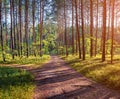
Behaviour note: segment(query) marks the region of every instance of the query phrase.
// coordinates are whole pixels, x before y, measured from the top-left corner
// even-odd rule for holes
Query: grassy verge
[[[34,77],[32,76],[33,75],[23,70],[16,69],[11,67],[0,67],[0,99],[32,99],[33,91],[33,90],[35,86],[33,82]]]
[[[48,61],[50,57],[49,55],[43,55],[42,57],[38,56],[34,57],[35,56],[29,56],[29,58],[28,58],[24,56],[21,58],[17,57],[16,56],[14,60],[10,57],[6,58],[6,62],[3,62],[1,58],[0,59],[0,64],[3,64],[1,65],[6,64],[15,64],[24,65],[28,64],[26,65],[30,64],[39,65],[40,64]]]
[[[109,59],[110,61],[110,57],[108,55],[107,60],[109,61],[101,62],[101,56],[97,56],[96,58],[91,58],[87,57],[87,59],[85,61],[78,59],[78,56],[74,56],[74,57],[71,55],[66,58],[63,56],[62,58],[66,60],[69,65],[77,71],[87,77],[92,79],[105,85],[113,89],[115,89],[120,90],[120,56],[115,56],[115,59],[114,64],[110,64]]]
[[[21,58],[16,57],[15,60],[13,60],[9,58],[8,57],[6,62],[4,62],[0,61],[0,99],[32,99],[33,97],[34,90],[35,86],[34,82],[34,78],[32,74],[24,70],[19,70],[21,69],[16,68],[16,66],[23,66],[23,65],[28,67],[29,66],[33,67],[31,68],[36,68],[40,67],[50,59],[50,56],[46,55],[45,54],[42,58],[38,57],[35,57],[31,56],[28,58],[25,57]],[[14,65],[15,64],[17,65]]]

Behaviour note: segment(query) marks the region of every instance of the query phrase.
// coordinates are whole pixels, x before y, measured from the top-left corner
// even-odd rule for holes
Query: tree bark
[[[90,57],[94,56],[93,55],[93,0],[90,0]]]
[[[67,28],[66,23],[67,25],[66,20],[66,0],[64,0],[64,15],[65,27],[65,32],[64,30],[65,36],[65,40],[66,52],[66,56],[68,56],[68,46],[67,33]]]
[[[33,25],[33,36],[32,40],[36,45],[36,39],[35,26],[35,0],[32,0],[32,13]],[[36,56],[36,53],[34,48],[34,56]]]
[[[76,16],[76,32],[78,36],[78,43],[79,53],[79,57],[81,60],[81,53],[80,40],[80,34],[78,21],[78,2],[79,1],[75,0],[75,8],[76,12],[75,10]]]
[[[83,55],[82,59],[85,60],[85,42],[84,29],[84,15],[83,11],[84,13],[83,9],[84,5],[83,7],[83,1],[81,0],[81,13],[82,25],[82,47]]]
[[[97,55],[97,51],[98,39],[98,13],[99,7],[98,9],[99,3],[98,5],[98,0],[97,1],[97,10],[96,15],[97,13],[96,20],[96,33],[95,37],[96,35],[95,42],[95,57]]]
[[[72,0],[72,53],[74,56],[74,0]]]
[[[111,37],[111,63],[113,63],[113,53],[114,55],[113,51],[114,47],[113,48],[114,44],[114,8],[115,0],[112,0],[112,16],[111,29],[111,34],[112,32]]]
[[[2,58],[5,63],[5,59],[4,48],[4,44],[3,37],[2,24],[2,0],[0,0],[0,35],[1,45],[2,57]]]
[[[39,26],[40,38],[40,57],[42,57],[42,35],[43,23],[44,11],[44,1],[40,1],[40,22]]]
[[[102,62],[106,61],[105,60],[105,50],[106,36],[106,0],[104,0],[103,3],[103,26],[102,39],[103,43],[102,44]]]
[[[29,50],[28,45],[29,47],[28,40],[28,10],[29,0],[25,0],[25,34],[26,46],[26,56],[29,57]]]
[[[12,58],[13,60],[14,58],[14,50],[13,37],[13,30],[12,32],[13,26],[13,5],[12,0],[10,0],[10,16],[11,22],[10,29],[10,33],[11,45]]]

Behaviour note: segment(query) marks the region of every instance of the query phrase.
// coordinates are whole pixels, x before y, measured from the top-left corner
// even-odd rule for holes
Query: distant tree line
[[[119,42],[120,44],[119,35],[120,31],[119,26],[119,16],[120,8],[119,10],[120,1],[118,0],[0,0],[0,50],[3,60],[4,62],[7,55],[7,53],[11,55],[13,60],[16,56],[20,57],[24,56],[28,57],[32,55],[36,56],[37,55],[41,56],[46,53],[48,54],[53,53],[63,54],[67,56],[70,54],[76,55],[78,54],[80,59],[86,60],[86,55],[90,54],[88,55],[91,57],[93,57],[97,55],[97,54],[101,54],[101,59],[103,63],[106,59],[106,55],[110,55],[111,57],[111,64],[113,61],[113,57],[116,51],[116,49],[120,49]],[[119,51],[116,53],[119,54]]]
[[[44,54],[49,54],[49,45],[52,51],[53,48],[54,50],[55,40],[53,40],[52,39],[53,38],[55,39],[54,34],[55,36],[55,24],[50,20],[53,20],[49,18],[49,16],[51,13],[49,10],[52,3],[48,0],[0,0],[0,54],[4,62],[5,61],[6,61],[7,56],[10,55],[12,56],[12,60],[13,59],[16,57],[20,57],[22,58],[24,56],[28,57],[31,55],[35,55],[33,56],[39,55],[40,57]],[[50,31],[46,30],[49,28],[46,26],[49,26]],[[51,38],[48,40],[49,36]],[[51,32],[49,33],[46,32]],[[49,43],[50,42],[52,43]]]

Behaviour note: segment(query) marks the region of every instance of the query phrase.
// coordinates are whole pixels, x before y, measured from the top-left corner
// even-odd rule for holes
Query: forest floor
[[[95,82],[89,79],[78,73],[74,70],[68,65],[65,62],[65,61],[56,56],[51,56],[51,58],[49,62],[45,64],[42,68],[30,69],[29,70],[35,77],[35,81],[36,85],[34,99],[120,99],[120,94],[114,90],[107,88],[106,87]]]
[[[33,57],[35,56],[29,56],[29,58],[23,57],[21,58],[17,57],[16,56],[14,60],[11,59],[11,57],[7,57],[6,60],[6,62],[2,62],[0,58],[0,99],[33,99],[34,90],[36,85],[35,86],[34,79],[34,75],[33,75],[28,71],[36,68],[42,68],[42,65],[46,63],[50,60],[50,56],[48,55],[44,55],[44,56],[40,58],[39,56]]]

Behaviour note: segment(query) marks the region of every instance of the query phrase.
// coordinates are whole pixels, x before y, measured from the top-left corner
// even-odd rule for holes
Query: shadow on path
[[[91,80],[86,78],[75,71],[68,66],[67,65],[64,61],[56,56],[52,56],[50,62],[44,65],[43,68],[31,69],[30,72],[34,74],[35,78],[35,82],[37,86],[36,86],[34,99],[120,99],[120,95],[116,91],[105,88],[105,87],[98,84]]]

